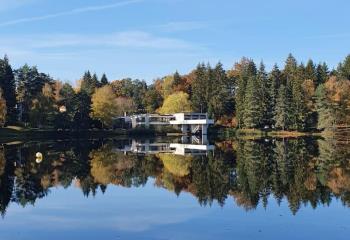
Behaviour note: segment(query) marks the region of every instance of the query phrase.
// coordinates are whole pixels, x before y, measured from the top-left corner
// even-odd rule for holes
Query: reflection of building
[[[129,145],[125,145],[124,148],[120,148],[114,149],[118,151],[122,151],[126,153],[149,154],[165,153],[169,153],[177,155],[206,155],[210,151],[214,150],[214,146],[207,143],[207,139],[199,139],[195,137],[183,137],[181,143],[154,142],[150,140],[132,140]]]
[[[129,116],[124,118],[126,122],[131,122],[132,128],[141,127],[149,128],[151,126],[162,126],[169,125],[178,126],[184,134],[190,133],[191,134],[195,134],[199,133],[206,136],[207,132],[208,126],[214,123],[214,119],[209,119],[207,113],[176,113],[174,114],[165,115],[153,114],[142,114]]]

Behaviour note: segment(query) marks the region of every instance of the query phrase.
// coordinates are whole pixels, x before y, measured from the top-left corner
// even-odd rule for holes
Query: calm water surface
[[[211,142],[195,139],[176,139],[134,140],[124,140],[39,142],[16,144],[3,144],[0,148],[0,209],[2,216],[0,227],[0,239],[178,239],[350,239],[350,144],[340,141],[316,139],[272,139]],[[36,152],[41,152],[44,158],[36,157]]]

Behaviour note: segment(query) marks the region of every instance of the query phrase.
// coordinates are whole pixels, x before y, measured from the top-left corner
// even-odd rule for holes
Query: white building
[[[207,134],[207,130],[209,125],[214,124],[214,119],[209,119],[207,113],[176,113],[174,114],[161,115],[157,114],[146,114],[134,115],[129,117],[125,117],[125,121],[130,121],[133,129],[134,128],[141,126],[148,128],[151,126],[171,125],[178,126],[182,131],[182,133],[186,134],[188,133],[195,134],[200,132],[203,136]]]

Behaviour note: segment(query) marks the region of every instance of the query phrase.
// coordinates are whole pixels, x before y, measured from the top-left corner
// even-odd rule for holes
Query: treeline
[[[125,79],[108,82],[106,75],[100,77],[87,71],[74,87],[69,84],[52,79],[49,75],[39,72],[37,68],[26,65],[16,70],[12,69],[7,58],[0,60],[0,126],[6,124],[22,124],[34,127],[47,127],[83,129],[94,127],[112,127],[114,116],[120,116],[126,113],[150,113],[157,112],[162,114],[187,111],[206,112],[215,119],[217,124],[231,127],[307,131],[317,129],[333,129],[337,127],[348,126],[350,122],[349,112],[350,100],[350,55],[334,69],[330,70],[326,63],[315,64],[311,59],[306,64],[300,63],[290,54],[281,70],[276,64],[270,71],[266,71],[262,62],[257,66],[252,59],[243,58],[229,70],[225,70],[220,62],[213,67],[208,64],[201,63],[194,70],[187,74],[181,76],[178,72],[155,80],[152,84],[147,85],[145,81],[139,80]]]

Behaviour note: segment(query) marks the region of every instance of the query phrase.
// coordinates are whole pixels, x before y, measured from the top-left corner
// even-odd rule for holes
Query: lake
[[[50,141],[4,144],[0,145],[0,209],[2,216],[0,227],[0,239],[180,239],[350,239],[350,146],[348,142],[310,138],[286,139],[274,139],[210,141],[203,139],[183,137],[184,138]]]

